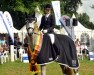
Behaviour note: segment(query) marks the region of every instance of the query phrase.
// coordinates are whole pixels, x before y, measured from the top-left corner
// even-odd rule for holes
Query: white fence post
[[[11,59],[12,63],[14,60],[14,45],[10,45],[10,49]]]

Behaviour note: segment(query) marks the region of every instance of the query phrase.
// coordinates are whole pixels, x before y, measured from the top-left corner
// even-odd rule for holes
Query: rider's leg
[[[72,75],[72,69],[69,68],[63,65],[60,65],[63,73],[65,75]]]
[[[55,38],[55,34],[51,33],[53,34],[48,34],[51,40],[51,42],[53,45],[53,46],[55,49],[56,54],[59,55],[60,53],[60,49],[62,49],[58,39],[57,38],[56,36]]]
[[[46,65],[41,65],[41,75],[46,75]]]

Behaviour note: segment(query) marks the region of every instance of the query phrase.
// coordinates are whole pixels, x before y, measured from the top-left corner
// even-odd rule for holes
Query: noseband
[[[34,32],[34,28],[30,27],[26,29],[28,30],[27,31],[30,29],[32,29]]]
[[[38,32],[40,31],[36,31],[35,33],[35,29],[36,27],[31,25],[30,27],[29,22],[26,27],[28,33],[30,29],[31,31],[30,35],[31,33],[31,35],[34,34],[40,35]],[[36,24],[34,23],[33,23],[34,25]]]

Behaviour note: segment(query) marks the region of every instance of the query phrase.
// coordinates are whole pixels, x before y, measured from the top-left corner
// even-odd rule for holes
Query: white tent
[[[8,33],[8,32],[5,26],[2,18],[0,16],[0,31],[1,35],[3,33]],[[18,31],[20,30],[18,30],[14,28],[13,27],[13,32],[16,33],[20,32]]]
[[[89,36],[89,37],[86,38],[89,38],[88,42],[89,41],[90,42],[90,46],[87,48],[92,49],[92,46],[94,46],[93,43],[94,45],[94,30],[89,29],[84,27],[80,22],[78,22],[78,26],[75,26],[74,28],[74,32],[77,39],[78,37],[81,41],[81,36],[85,34]],[[85,37],[84,40],[86,37],[86,35]]]
[[[19,30],[15,28],[13,28],[13,32],[16,33],[20,33],[20,30]]]
[[[20,30],[21,32],[26,33],[27,33],[26,26],[25,24]]]
[[[5,33],[9,33],[8,32],[4,24],[1,23],[0,26],[0,32],[1,34]],[[20,31],[14,28],[13,29],[14,34],[15,33],[19,33]]]
[[[91,36],[92,30],[84,27],[78,20],[78,25],[76,26],[74,26],[74,33],[76,37],[77,38],[81,38],[82,33],[87,33],[90,37],[91,39]]]
[[[0,26],[0,33],[2,34],[3,33],[7,33],[7,31],[4,25],[1,23]]]
[[[85,28],[78,20],[78,25],[76,26],[74,26],[74,32],[91,32],[91,29]]]
[[[27,33],[26,26],[25,24],[20,30],[20,34],[21,32],[20,37],[22,42],[24,43],[24,38],[25,38]]]

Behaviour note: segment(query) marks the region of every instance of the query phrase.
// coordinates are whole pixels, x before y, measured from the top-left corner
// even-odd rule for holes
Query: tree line
[[[50,2],[54,0],[0,0],[0,10],[4,12],[5,11],[9,11],[12,17],[13,21],[14,27],[18,29],[22,28],[26,23],[26,21],[25,23],[26,19],[28,16],[33,14],[35,10],[36,6],[40,6],[38,7],[42,10],[40,11],[43,12],[43,8],[45,4],[52,3]],[[76,14],[77,18],[82,24],[91,29],[94,29],[94,26],[92,22],[89,22],[89,18],[87,14],[85,14],[87,13],[79,14],[75,11],[77,11],[79,5],[83,5],[82,4],[81,0],[58,0],[60,1],[61,13],[63,15],[67,15],[71,17],[73,13]]]

